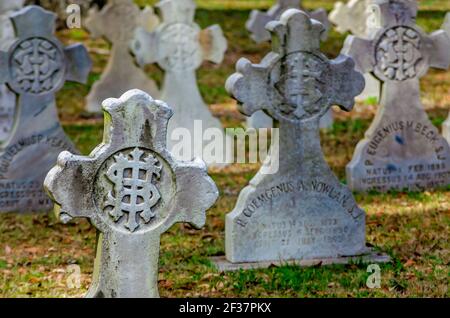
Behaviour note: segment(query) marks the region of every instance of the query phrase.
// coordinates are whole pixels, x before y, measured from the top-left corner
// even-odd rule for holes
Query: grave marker
[[[319,120],[333,104],[349,112],[354,104],[354,97],[362,91],[364,84],[362,75],[355,71],[352,59],[342,55],[334,60],[328,60],[320,51],[320,34],[325,31],[323,25],[300,10],[292,9],[285,12],[279,20],[269,23],[268,30],[279,39],[274,42],[272,51],[257,65],[244,58],[237,63],[237,72],[228,79],[226,86],[230,94],[238,100],[242,113],[249,115],[263,108],[273,117],[279,130],[279,148],[272,150],[270,160],[279,161],[279,171],[273,174],[258,173],[241,192],[234,210],[226,216],[226,260],[215,260],[221,270],[234,270],[238,268],[253,268],[291,260],[299,263],[309,260],[325,259],[332,262],[348,261],[353,256],[364,256],[370,252],[365,243],[365,213],[357,205],[349,189],[338,180],[325,161],[320,145]]]
[[[91,62],[85,48],[80,43],[64,48],[60,41],[54,36],[55,22],[55,15],[37,6],[30,6],[10,15],[16,31],[16,37],[6,51],[0,51],[0,84],[7,84],[10,91],[14,93],[17,97],[16,113],[13,131],[9,139],[0,148],[0,212],[16,211],[20,212],[43,211],[51,208],[52,204],[43,191],[42,183],[47,172],[55,164],[57,156],[61,151],[69,149],[74,150],[74,146],[64,133],[59,121],[55,104],[55,93],[64,85],[65,81],[85,82],[91,67]]]
[[[398,1],[378,0],[374,8],[379,26],[368,39],[351,36],[346,40],[343,53],[353,57],[359,70],[364,73],[371,72],[382,82],[381,106],[364,139],[357,146],[352,160],[347,167],[347,180],[351,190],[364,191],[375,190],[383,192],[393,189],[398,190],[404,189],[421,191],[450,184],[450,149],[448,144],[429,120],[420,99],[420,78],[425,75],[430,67],[442,69],[448,68],[450,61],[450,40],[444,31],[440,30],[427,35],[416,25],[417,5],[415,1]]]
[[[190,162],[176,162],[166,147],[166,134],[168,121],[172,115],[172,110],[163,102],[154,100],[147,94],[138,90],[131,90],[118,99],[109,99],[104,102],[105,120],[104,141],[88,156],[77,156],[66,151],[60,154],[57,166],[50,171],[45,180],[45,187],[57,205],[60,218],[64,223],[74,218],[89,218],[92,224],[98,229],[99,233],[93,281],[87,297],[123,298],[128,297],[158,297],[158,267],[160,236],[177,222],[187,222],[200,229],[206,221],[205,211],[213,205],[218,196],[218,191],[213,181],[208,175],[204,163],[198,160]]]
[[[336,31],[343,33],[350,32],[350,34],[360,37],[366,37],[370,28],[371,13],[370,6],[372,0],[351,0],[347,3],[339,2],[335,3],[333,11],[330,12],[329,19],[336,27]],[[364,75],[366,85],[364,91],[355,99],[359,101],[365,101],[369,98],[375,98],[379,101],[380,91],[380,82],[369,73]]]
[[[131,0],[110,0],[107,5],[103,7],[101,11],[95,8],[91,10],[85,24],[92,37],[96,38],[105,37],[112,45],[110,57],[108,63],[99,80],[94,83],[86,101],[86,109],[90,112],[102,112],[101,103],[104,99],[111,97],[118,97],[128,90],[135,88],[140,89],[147,92],[153,96],[159,96],[157,87],[154,81],[148,77],[146,73],[137,66],[131,53],[129,47],[131,41],[135,30],[139,26],[143,27],[148,31],[152,31],[159,23],[159,19],[154,13],[152,8],[148,7],[141,11],[137,5]]]
[[[168,146],[170,150],[178,142],[172,140],[174,131],[180,128],[188,129],[191,136],[195,135],[194,121],[199,121],[204,129],[215,128],[224,131],[219,119],[213,117],[201,96],[197,84],[196,71],[205,60],[218,64],[222,61],[228,44],[219,25],[214,25],[202,31],[194,21],[196,5],[193,0],[163,0],[156,4],[162,13],[163,21],[154,32],[149,33],[141,28],[137,28],[132,48],[140,65],[156,63],[165,71],[165,75],[161,98],[174,108],[174,116],[169,124],[168,133]],[[193,146],[190,151],[197,156],[202,156],[197,147]],[[213,165],[214,162],[206,162]],[[215,162],[220,164],[227,161],[222,162]],[[217,157],[225,157],[221,155]]]

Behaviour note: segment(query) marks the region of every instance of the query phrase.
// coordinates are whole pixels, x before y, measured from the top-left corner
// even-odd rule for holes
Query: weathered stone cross
[[[443,133],[444,137],[450,144],[450,113],[448,119],[444,122],[443,127]],[[444,23],[442,26],[442,29],[446,32],[450,39],[450,13],[449,11],[446,15]],[[449,54],[450,56],[450,51]]]
[[[50,209],[52,205],[43,191],[42,183],[47,172],[55,163],[58,155],[61,151],[75,148],[65,134],[59,122],[55,102],[55,94],[64,84],[66,80],[84,83],[91,68],[91,62],[85,48],[80,43],[64,48],[54,35],[55,15],[37,6],[29,6],[13,14],[11,18],[16,30],[16,39],[12,42],[7,51],[0,51],[0,84],[6,83],[9,89],[18,96],[14,128],[10,137],[0,149],[0,211],[39,211]]]
[[[59,208],[59,214],[62,221],[67,222],[72,218],[81,217],[88,218],[100,233],[98,242],[93,281],[87,297],[158,297],[158,267],[160,236],[176,222],[188,222],[199,229],[205,222],[205,210],[211,207],[218,197],[218,191],[213,181],[207,174],[205,165],[202,161],[176,162],[166,148],[166,133],[168,121],[172,115],[172,110],[163,102],[154,100],[144,92],[137,90],[131,90],[118,99],[109,99],[104,102],[105,120],[104,141],[87,157],[74,155],[68,152],[61,153],[58,159],[58,164],[49,173],[45,181],[45,187]]]
[[[94,38],[105,37],[112,45],[110,58],[106,67],[101,77],[93,86],[86,100],[86,109],[91,112],[102,112],[101,104],[104,99],[111,97],[118,97],[130,89],[140,89],[156,97],[159,95],[157,87],[154,81],[147,76],[136,64],[129,48],[135,29],[139,26],[148,31],[154,30],[159,23],[159,20],[150,6],[141,11],[137,5],[131,0],[110,0],[106,6],[99,12],[96,8],[91,10],[85,24],[88,30]]]
[[[358,144],[353,158],[347,167],[347,181],[352,190],[366,191],[370,190],[385,191],[392,189],[422,190],[450,184],[450,149],[448,144],[429,120],[421,102],[419,79],[426,74],[430,67],[445,69],[450,65],[450,39],[442,29],[427,36],[415,23],[417,12],[417,2],[404,0],[400,1],[378,0],[373,8],[378,26],[367,40],[351,36],[346,40],[343,53],[353,57],[359,70],[365,73],[372,72],[382,83],[381,105],[375,118],[364,139]]]
[[[353,35],[364,38],[368,33],[370,28],[371,14],[370,5],[373,0],[351,0],[347,3],[339,2],[334,3],[334,9],[330,12],[329,17],[330,22],[336,26],[336,32],[343,33],[349,32]],[[374,98],[379,101],[380,93],[380,82],[369,73],[364,74],[366,86],[363,92],[356,99],[356,100],[365,102],[368,98]]]
[[[0,85],[0,144],[7,140],[11,132],[13,125],[16,99],[14,94],[10,91],[6,85]],[[0,3],[0,50],[7,47],[14,38],[14,30],[9,15],[15,11],[22,8],[24,0],[5,0]]]
[[[268,168],[273,174],[265,174],[262,169],[241,193],[235,208],[226,218],[226,257],[232,263],[305,259],[317,257],[336,257],[340,255],[358,255],[366,252],[365,241],[365,214],[357,205],[350,191],[339,182],[325,161],[320,144],[319,121],[332,105],[338,105],[347,112],[352,109],[355,96],[362,91],[364,84],[362,75],[356,72],[351,58],[344,56],[329,61],[320,51],[320,36],[324,29],[323,24],[309,18],[307,13],[291,8],[281,16],[280,21],[273,21],[266,27],[278,39],[273,41],[273,51],[266,56],[260,64],[253,64],[245,58],[237,62],[237,72],[228,79],[226,86],[230,94],[236,98],[243,113],[249,115],[262,109],[273,118],[279,130],[279,147],[271,150],[270,163],[272,167],[278,167],[278,171]]]
[[[278,20],[285,11],[289,9],[301,9],[300,0],[278,0],[277,3],[266,12],[262,12],[258,10],[253,10],[246,24],[247,31],[251,32],[251,38],[258,43],[264,42],[270,40],[271,34],[266,30],[265,26],[271,21]],[[327,13],[324,9],[318,9],[308,13],[312,18],[317,20],[325,26],[326,31],[321,34],[322,40],[326,39],[330,25],[328,20]]]
[[[178,128],[186,128],[193,134],[194,128],[194,120],[201,121],[203,128],[217,128],[223,130],[220,120],[212,116],[199,91],[196,79],[196,71],[205,59],[218,64],[223,60],[224,53],[228,47],[220,26],[215,25],[201,31],[198,25],[194,22],[194,18],[196,6],[193,0],[162,0],[156,6],[162,11],[163,23],[152,33],[145,32],[141,27],[137,29],[132,49],[140,65],[158,63],[165,72],[165,76],[161,98],[174,108],[174,117],[169,124],[168,134],[169,140],[168,146],[170,150],[173,144],[171,137],[174,130]]]

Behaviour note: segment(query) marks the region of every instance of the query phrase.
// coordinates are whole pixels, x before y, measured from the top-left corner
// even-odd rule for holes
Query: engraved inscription
[[[385,32],[381,37],[376,48],[376,60],[377,64],[375,70],[375,74],[382,80],[386,79],[396,81],[402,81],[417,77],[423,61],[421,50],[421,38],[419,33],[414,29],[402,26],[398,26],[387,30]]]
[[[33,208],[34,209],[46,209],[54,205],[42,188],[42,181],[18,180],[13,181],[7,180],[0,180],[0,209],[7,211],[13,210],[22,204]]]
[[[199,30],[189,25],[178,23],[167,25],[162,33],[161,38],[162,42],[161,46],[164,47],[167,52],[166,56],[160,63],[163,68],[167,70],[182,71],[193,70],[200,66],[203,58],[202,55],[202,51],[199,40]]]
[[[59,49],[52,43],[46,39],[38,38],[31,38],[23,41],[16,46],[11,56],[11,66],[12,80],[11,84],[13,89],[18,93],[41,94],[49,93],[55,90],[62,84],[64,75],[63,62],[63,57]]]
[[[147,224],[156,215],[151,209],[157,204],[161,197],[159,190],[153,183],[154,177],[160,178],[160,173],[162,168],[157,159],[151,154],[137,148],[128,153],[120,153],[114,156],[114,163],[107,168],[106,177],[113,183],[113,188],[109,192],[106,200],[104,204],[104,209],[116,223],[127,213],[128,219],[124,226],[133,233],[139,226],[140,218]]]

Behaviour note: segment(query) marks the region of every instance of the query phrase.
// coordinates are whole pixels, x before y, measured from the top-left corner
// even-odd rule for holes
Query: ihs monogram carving
[[[419,72],[418,71],[423,61],[421,50],[421,36],[417,31],[412,28],[402,26],[398,26],[387,30],[382,35],[376,47],[376,61],[375,74],[381,79],[393,80],[398,81],[402,81],[417,77]]]
[[[114,222],[118,223],[127,214],[127,219],[124,225],[129,231],[133,232],[140,227],[141,219],[146,225],[156,216],[152,209],[161,199],[161,195],[158,189],[154,183],[155,179],[159,179],[162,168],[157,158],[146,150],[136,148],[131,151],[123,151],[113,157],[114,162],[107,167],[105,174],[106,178],[112,182],[112,188],[109,192],[104,204],[104,211],[108,213],[112,218]]]
[[[166,26],[161,32],[161,46],[169,53],[159,63],[165,70],[182,71],[196,70],[200,66],[203,60],[202,49],[199,40],[200,30],[199,26],[180,23],[174,23]]]
[[[26,93],[35,94],[48,93],[57,89],[62,84],[64,76],[63,61],[63,54],[56,45],[45,39],[41,38],[30,38],[20,42],[14,49],[10,61],[10,68],[12,81],[10,83],[15,91],[19,93]]]
[[[322,106],[321,100],[325,93],[326,87],[326,82],[324,76],[328,68],[325,60],[318,56],[307,52],[298,52],[287,55],[282,63],[277,63],[270,74],[271,78],[279,78],[278,82],[274,83],[275,90],[268,91],[279,95],[271,100],[280,100],[280,107],[279,109],[280,115],[288,119],[297,120],[306,119],[320,113]],[[280,77],[279,72],[284,72]]]

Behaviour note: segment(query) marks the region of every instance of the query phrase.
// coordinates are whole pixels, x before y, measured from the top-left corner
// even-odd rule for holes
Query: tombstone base
[[[353,256],[345,256],[334,258],[322,258],[301,260],[279,261],[270,261],[246,263],[231,263],[223,256],[209,258],[211,261],[218,270],[222,272],[233,271],[237,271],[241,269],[246,270],[269,268],[274,265],[276,266],[293,265],[303,267],[322,266],[336,264],[363,263],[388,263],[391,259],[387,254],[375,251],[372,248],[368,254]]]

